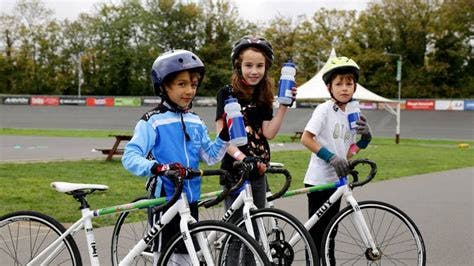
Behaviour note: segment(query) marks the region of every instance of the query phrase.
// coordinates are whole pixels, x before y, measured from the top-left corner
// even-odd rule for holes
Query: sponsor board
[[[464,110],[464,101],[460,100],[436,100],[435,103],[435,110],[451,110],[460,111]]]
[[[59,104],[62,105],[86,105],[86,98],[84,97],[60,97],[59,100]]]
[[[393,109],[397,109],[398,102],[388,102],[386,103],[378,103],[378,109],[382,110],[386,108],[384,107],[387,105]],[[406,104],[404,100],[401,100],[400,105],[400,110],[405,110],[406,108]]]
[[[155,106],[161,103],[161,98],[159,97],[155,97],[151,98],[152,97],[148,98],[143,98],[142,101],[142,106],[148,106],[152,105]]]
[[[213,106],[217,106],[217,102],[216,98],[212,97],[196,97],[193,102],[193,106],[206,106],[210,107]]]
[[[89,106],[106,106],[111,107],[109,106],[114,106],[114,98],[112,97],[87,97],[86,100],[86,105]]]
[[[30,99],[30,105],[41,106],[39,105],[45,106],[43,105],[51,106],[55,106],[59,105],[59,97],[51,96],[31,96]]]
[[[377,109],[377,105],[376,103],[368,102],[360,102],[359,105],[360,109],[373,110]]]
[[[465,100],[464,103],[464,110],[474,111],[474,100]]]
[[[137,107],[141,105],[141,99],[137,97],[115,97],[114,100],[114,105],[117,106],[132,106]]]
[[[406,100],[406,110],[434,110],[435,101],[433,100]]]
[[[30,97],[20,96],[4,96],[2,100],[2,103],[6,105],[29,105],[30,101]]]

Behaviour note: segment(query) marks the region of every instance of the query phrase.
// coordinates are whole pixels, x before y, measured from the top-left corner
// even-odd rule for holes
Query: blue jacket
[[[178,162],[187,167],[197,169],[201,159],[209,165],[211,165],[221,160],[225,154],[229,143],[218,138],[213,142],[209,139],[207,128],[201,119],[195,114],[190,112],[184,113],[166,110],[162,111],[156,109],[145,114],[141,120],[135,126],[133,137],[126,145],[122,159],[123,166],[130,172],[138,176],[152,176],[151,169],[154,163],[167,164]],[[201,176],[184,181],[183,191],[186,193],[189,202],[195,202],[200,198],[201,186]],[[157,180],[157,184],[155,192],[155,197],[160,196],[162,186],[168,198],[173,194],[175,189],[172,181],[166,177],[160,176]],[[154,159],[150,160],[146,159],[150,152]],[[186,139],[185,131],[189,137],[189,140]]]

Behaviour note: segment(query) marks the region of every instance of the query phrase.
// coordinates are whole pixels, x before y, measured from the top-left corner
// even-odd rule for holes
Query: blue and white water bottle
[[[229,130],[230,144],[237,146],[241,146],[247,144],[247,134],[245,130],[245,127],[242,113],[241,112],[241,107],[236,98],[230,96],[225,102],[224,110],[226,114],[226,120],[227,126]]]
[[[281,76],[279,82],[278,96],[277,100],[280,104],[289,105],[293,102],[292,96],[293,97],[292,89],[295,85],[295,81],[296,67],[292,60],[291,59],[284,63],[282,68],[281,71]]]
[[[352,100],[346,104],[346,113],[348,118],[349,128],[351,130],[355,130],[357,125],[356,124],[356,123],[359,119],[360,115],[360,111],[359,102],[355,100]]]

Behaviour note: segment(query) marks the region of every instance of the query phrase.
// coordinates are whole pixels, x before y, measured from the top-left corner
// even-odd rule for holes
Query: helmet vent
[[[178,61],[179,63],[183,63],[184,60],[181,58],[179,58]]]

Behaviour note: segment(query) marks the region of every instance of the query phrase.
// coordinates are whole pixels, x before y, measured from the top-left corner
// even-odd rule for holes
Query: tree
[[[246,34],[247,23],[238,18],[238,14],[234,5],[227,0],[204,0],[200,2],[203,9],[203,40],[201,48],[197,52],[206,65],[206,76],[197,95],[208,96],[215,96],[219,88],[229,83],[232,71],[232,65],[230,57],[232,46],[235,41]]]
[[[338,51],[339,55],[352,56],[355,52],[343,50],[345,44],[350,36],[350,32],[355,20],[355,11],[337,10],[334,9],[330,10],[323,8],[314,13],[312,17],[300,23],[296,30],[295,39],[295,49],[297,56],[298,71],[297,75],[304,81],[309,79],[314,76],[327,60],[329,56],[331,49],[334,48]]]

